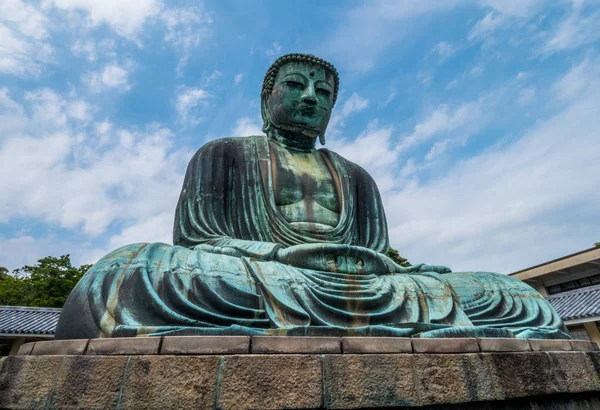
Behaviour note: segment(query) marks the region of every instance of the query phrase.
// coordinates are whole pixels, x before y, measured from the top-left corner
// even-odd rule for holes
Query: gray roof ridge
[[[6,311],[10,310],[15,311],[28,311],[49,312],[61,312],[62,310],[61,308],[39,307],[16,306],[14,306],[2,305],[1,307],[0,305],[0,311]]]
[[[551,295],[548,296],[547,299],[556,299],[561,297],[568,296],[576,294],[581,294],[600,290],[600,284],[596,284],[598,285],[587,286],[567,291],[558,293]]]

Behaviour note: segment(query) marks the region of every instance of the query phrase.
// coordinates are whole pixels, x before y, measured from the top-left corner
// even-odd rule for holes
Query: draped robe
[[[275,203],[271,153],[266,136],[216,140],[203,146],[189,164],[175,216],[174,246],[161,243],[132,244],[113,251],[98,262],[85,274],[65,304],[56,331],[56,339],[168,335],[270,334],[275,335],[352,335],[446,337],[467,336],[565,338],[563,323],[547,301],[528,285],[508,276],[484,272],[440,273],[420,265],[403,269],[384,256],[389,246],[385,214],[376,184],[364,169],[329,150],[319,150],[330,167],[341,199],[341,213],[338,225],[328,230],[311,231],[287,222],[279,212]],[[286,249],[295,246],[298,251],[282,259]]]

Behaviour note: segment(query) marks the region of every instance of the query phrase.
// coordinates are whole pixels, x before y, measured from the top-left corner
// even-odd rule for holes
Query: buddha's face
[[[276,77],[272,92],[265,102],[267,114],[272,124],[277,128],[300,133],[309,137],[315,137],[324,134],[330,118],[333,104],[334,76],[323,67],[306,63],[292,62],[281,67]]]

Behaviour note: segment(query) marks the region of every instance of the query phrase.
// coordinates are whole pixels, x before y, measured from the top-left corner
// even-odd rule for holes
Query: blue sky
[[[378,183],[386,207],[391,244],[413,263],[444,264],[456,270],[514,271],[592,246],[600,237],[600,3],[596,1],[491,0],[471,1],[227,1],[181,2],[102,0],[0,0],[0,257],[0,266],[16,268],[45,256],[70,253],[75,263],[91,263],[116,247],[130,243],[160,241],[170,243],[174,210],[188,160],[200,146],[211,139],[260,133],[259,93],[264,73],[278,54],[307,51],[333,62],[341,75],[340,94],[327,135],[327,147],[366,167]]]

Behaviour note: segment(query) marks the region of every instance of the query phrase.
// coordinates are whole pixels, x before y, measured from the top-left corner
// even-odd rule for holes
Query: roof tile
[[[596,316],[600,316],[600,285],[595,285],[556,294],[548,296],[548,300],[563,320],[570,320]]]
[[[15,306],[0,306],[0,334],[53,335],[62,309],[52,308],[24,307]]]

